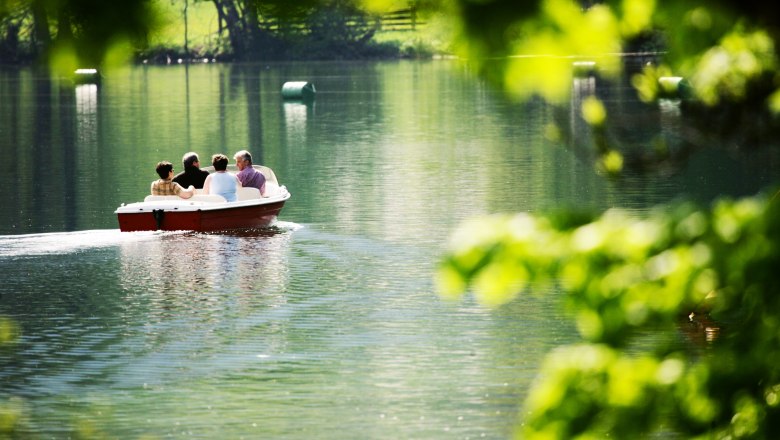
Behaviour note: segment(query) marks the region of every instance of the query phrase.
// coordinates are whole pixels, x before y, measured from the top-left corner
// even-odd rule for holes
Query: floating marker
[[[286,99],[313,99],[316,92],[314,85],[312,83],[303,81],[294,81],[290,82],[285,82],[282,87],[282,96]]]
[[[659,96],[665,98],[689,98],[691,95],[691,85],[682,77],[673,76],[675,77],[661,77],[658,79],[659,89]]]

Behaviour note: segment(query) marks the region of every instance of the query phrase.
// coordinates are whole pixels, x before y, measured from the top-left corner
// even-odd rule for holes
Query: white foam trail
[[[297,231],[305,227],[300,224],[292,222],[284,221],[275,221],[272,226],[281,230],[288,231]]]
[[[18,235],[0,235],[0,257],[31,256],[69,253],[78,250],[118,245],[123,243],[144,241],[156,239],[165,234],[181,234],[181,232],[142,232],[124,233],[116,230],[92,230],[68,232],[49,233]]]
[[[17,235],[0,235],[0,257],[10,257],[63,254],[85,249],[98,248],[154,240],[164,236],[178,235],[192,233],[187,231],[175,231],[171,232],[155,231],[122,232],[118,229],[111,230],[95,230]],[[303,225],[292,222],[279,221],[272,226],[283,231],[296,231],[303,228]]]

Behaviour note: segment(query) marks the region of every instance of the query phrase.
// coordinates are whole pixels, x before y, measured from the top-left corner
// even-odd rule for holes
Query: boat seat
[[[237,189],[237,201],[256,199],[262,198],[259,189],[252,187],[241,187]]]
[[[154,195],[149,195],[145,197],[144,202],[163,201],[193,201],[213,203],[224,203],[226,202],[225,198],[219,195],[213,194],[197,194],[197,192],[194,196],[188,199],[184,199],[178,196],[174,195],[170,196]]]
[[[162,201],[171,200],[184,200],[177,196],[173,195],[174,196],[152,195],[148,195],[144,198],[144,202]]]
[[[265,189],[266,197],[273,197],[277,196],[280,191],[279,185],[276,182],[266,181],[266,185]]]
[[[215,203],[223,203],[227,202],[223,196],[215,194],[196,194],[191,198],[187,200]]]

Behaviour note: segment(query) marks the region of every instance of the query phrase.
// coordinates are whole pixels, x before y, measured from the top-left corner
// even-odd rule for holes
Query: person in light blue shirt
[[[237,201],[237,189],[241,187],[241,183],[236,176],[226,171],[229,160],[225,154],[215,154],[212,158],[212,162],[215,172],[210,174],[206,179],[203,186],[204,193],[209,194],[214,194],[222,196],[229,202]]]

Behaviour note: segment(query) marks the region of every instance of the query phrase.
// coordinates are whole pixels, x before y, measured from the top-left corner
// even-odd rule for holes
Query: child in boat
[[[191,184],[187,189],[182,188],[178,183],[172,181],[173,177],[174,177],[173,166],[170,162],[162,161],[157,164],[156,171],[161,178],[151,183],[151,195],[177,195],[182,198],[185,199],[191,198],[194,194],[194,188]]]

